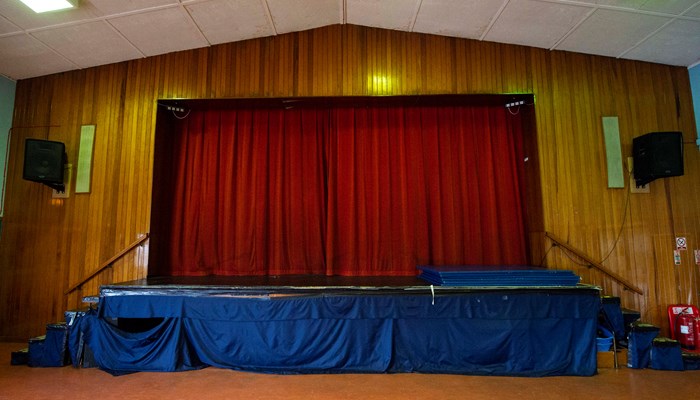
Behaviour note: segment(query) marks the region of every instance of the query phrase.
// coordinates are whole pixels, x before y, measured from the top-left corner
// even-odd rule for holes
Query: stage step
[[[29,361],[29,351],[28,347],[17,351],[13,351],[11,354],[11,365],[27,365]]]
[[[685,370],[700,370],[700,353],[696,352],[691,352],[683,351],[682,356]]]
[[[70,358],[67,345],[68,335],[68,325],[62,322],[61,323],[47,324],[45,335],[29,339],[28,343],[27,358],[27,364],[31,367],[60,367],[70,364]],[[17,355],[17,362],[22,361],[20,351]],[[16,366],[22,364],[12,364]],[[13,361],[15,356],[13,352]]]
[[[630,332],[631,327],[634,322],[639,321],[641,317],[641,313],[638,311],[629,309],[622,307],[621,311],[622,311],[623,320],[625,329],[625,337],[628,337]]]

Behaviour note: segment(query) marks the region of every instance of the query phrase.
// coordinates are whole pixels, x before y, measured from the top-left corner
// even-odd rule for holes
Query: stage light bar
[[[45,12],[61,10],[77,7],[78,0],[19,0],[23,3],[29,7],[37,13],[41,13]]]

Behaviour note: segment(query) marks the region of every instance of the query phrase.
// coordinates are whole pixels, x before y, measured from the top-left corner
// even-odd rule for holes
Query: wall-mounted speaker
[[[66,163],[65,148],[64,143],[53,141],[27,138],[25,142],[25,147],[23,175],[23,179],[45,184],[57,190],[63,191],[64,173],[64,164]]]
[[[652,132],[633,139],[634,176],[637,187],[642,186],[656,179],[666,177],[680,176],[684,174],[683,155],[683,138],[681,132]]]

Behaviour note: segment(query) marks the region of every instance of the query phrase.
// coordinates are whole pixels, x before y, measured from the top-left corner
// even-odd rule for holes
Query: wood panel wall
[[[147,274],[147,243],[68,296],[63,292],[149,230],[151,202],[153,146],[158,99],[373,95],[504,93],[533,93],[535,98],[536,145],[539,155],[539,182],[528,189],[530,199],[542,199],[531,235],[533,259],[551,267],[576,270],[589,283],[600,285],[606,294],[620,296],[624,306],[642,311],[645,319],[665,327],[665,308],[669,303],[698,302],[698,266],[694,264],[692,250],[700,247],[700,218],[697,203],[700,193],[700,151],[692,144],[685,146],[685,176],[651,182],[651,194],[629,194],[627,189],[608,189],[601,116],[619,116],[623,157],[631,155],[632,138],[649,131],[680,130],[690,144],[696,138],[687,68],[683,68],[517,46],[345,25],[221,45],[18,81],[8,171],[6,209],[0,241],[0,338],[25,338],[42,333],[45,323],[61,319],[63,310],[80,306],[82,295],[96,294],[100,284],[141,278]],[[25,137],[34,137],[66,142],[69,161],[76,165],[81,124],[97,125],[90,194],[71,194],[67,200],[52,200],[50,189],[21,179]],[[595,259],[607,258],[603,264],[642,288],[644,296],[622,290],[617,284],[550,245],[542,231],[552,232]],[[681,266],[673,265],[673,238],[687,236],[690,250],[683,252]]]

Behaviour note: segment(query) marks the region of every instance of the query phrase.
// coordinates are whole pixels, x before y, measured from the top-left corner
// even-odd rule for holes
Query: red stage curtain
[[[414,275],[416,265],[527,264],[524,229],[521,178],[518,171],[522,169],[522,137],[520,117],[509,115],[504,107],[360,107],[335,109],[329,155],[329,184],[327,262],[327,274],[388,275]]]
[[[443,106],[339,107],[332,108],[268,109],[209,111],[192,111],[189,117],[175,123],[168,133],[164,165],[174,172],[154,186],[154,199],[167,204],[154,203],[150,265],[151,275],[262,275],[297,274],[360,275],[414,275],[418,264],[523,264],[527,263],[522,198],[522,121],[502,107]]]
[[[326,184],[326,139],[328,132],[328,110],[253,110],[239,109],[222,111],[192,111],[188,117],[178,122],[167,136],[169,153],[162,157],[175,173],[163,175],[163,181],[154,186],[154,198],[164,198],[163,190],[172,195],[160,204],[173,203],[159,211],[154,203],[149,275],[246,275],[325,274]],[[159,236],[169,239],[158,240]]]

